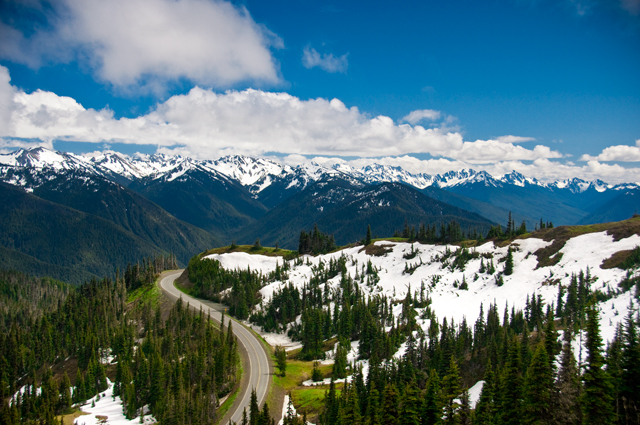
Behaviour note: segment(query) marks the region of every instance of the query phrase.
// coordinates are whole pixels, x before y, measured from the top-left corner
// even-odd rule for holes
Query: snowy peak
[[[35,168],[40,169],[44,168],[63,169],[71,169],[90,168],[91,166],[83,157],[67,153],[55,152],[42,147],[27,150],[21,149],[9,154],[0,155],[0,164],[8,166]]]
[[[536,179],[527,177],[516,171],[512,171],[511,173],[506,174],[498,180],[504,183],[510,184],[521,187],[528,185],[544,186]]]
[[[487,187],[501,188],[509,186],[538,186],[553,190],[567,190],[574,194],[580,194],[588,191],[603,192],[610,190],[624,190],[640,188],[639,183],[626,183],[613,186],[600,180],[589,182],[576,178],[549,183],[544,183],[515,171],[496,177],[485,171],[476,171],[472,169],[463,169],[440,174],[412,173],[398,166],[371,164],[357,169],[345,163],[326,166],[310,161],[294,167],[277,163],[269,159],[249,157],[238,155],[227,156],[214,160],[199,160],[177,156],[137,154],[130,156],[115,152],[108,152],[89,158],[69,153],[55,152],[45,148],[39,147],[31,149],[21,149],[9,154],[0,155],[0,167],[5,174],[9,168],[25,168],[57,170],[82,170],[113,179],[123,178],[130,181],[148,178],[172,180],[195,168],[218,176],[223,175],[245,186],[255,195],[278,183],[275,187],[303,189],[311,183],[330,176],[368,184],[391,182],[407,184],[420,189],[432,186],[445,189],[461,186],[481,185]]]
[[[247,157],[237,155],[232,156],[227,156],[214,161],[204,161],[205,166],[238,181],[240,183],[245,186],[253,185],[259,180],[266,180],[266,176],[277,176],[283,173],[291,173],[291,167],[282,165],[267,159]]]

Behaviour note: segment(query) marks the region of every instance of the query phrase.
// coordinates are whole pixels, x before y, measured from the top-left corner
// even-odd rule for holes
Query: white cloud
[[[507,143],[511,144],[516,143],[522,143],[531,141],[535,141],[535,138],[531,137],[523,137],[511,135],[507,135],[505,136],[501,136],[496,138],[496,140],[502,143]]]
[[[328,54],[327,53],[321,54],[313,48],[309,46],[306,46],[303,51],[302,62],[306,69],[310,69],[315,67],[319,67],[327,72],[332,73],[340,72],[341,73],[346,73],[348,66],[348,53],[338,57],[334,56],[332,53]]]
[[[598,155],[594,157],[587,154],[583,155],[580,160],[583,161],[589,161],[593,160],[602,161],[638,162],[640,162],[640,139],[636,141],[636,146],[618,145],[607,147]]]
[[[6,67],[0,66],[0,136],[9,134],[10,130],[11,115],[13,108],[13,100],[16,90],[10,83],[11,78],[8,70]]]
[[[610,165],[592,161],[583,166],[576,166],[570,162],[562,163],[543,158],[538,159],[526,164],[520,161],[500,161],[488,164],[475,164],[463,161],[442,158],[423,160],[408,155],[397,157],[369,158],[360,158],[349,160],[332,157],[315,157],[310,160],[326,166],[337,164],[345,165],[357,168],[376,163],[381,165],[398,166],[412,173],[417,174],[423,173],[433,175],[470,168],[479,171],[486,171],[494,176],[499,176],[509,173],[514,170],[526,176],[536,178],[541,181],[549,183],[559,180],[564,180],[576,177],[589,181],[600,179],[612,184],[631,182],[640,182],[640,168],[625,168],[618,165]],[[291,163],[284,157],[283,162],[293,165],[298,165],[298,163]]]
[[[431,120],[435,120],[439,119],[441,115],[440,111],[433,110],[429,109],[422,110],[415,110],[411,112],[407,115],[401,119],[401,121],[410,123],[410,124],[414,125],[423,120],[424,119]]]
[[[448,128],[446,122],[439,127],[425,128],[419,125],[397,124],[387,116],[370,117],[354,107],[348,108],[339,100],[315,99],[303,100],[285,93],[276,93],[257,90],[231,91],[222,94],[196,87],[186,94],[174,96],[157,106],[153,112],[134,118],[115,118],[113,112],[107,108],[100,110],[86,109],[74,99],[39,90],[28,94],[11,87],[7,73],[5,79],[0,78],[0,93],[13,93],[13,99],[10,103],[11,116],[9,125],[1,130],[0,136],[27,139],[39,139],[49,143],[55,140],[78,141],[100,143],[125,143],[157,146],[160,152],[174,153],[201,158],[215,158],[228,154],[263,155],[269,151],[291,156],[288,160],[301,162],[303,156],[401,157],[408,154],[427,154],[449,160],[434,160],[439,167],[447,166],[451,163],[484,164],[508,160],[535,160],[541,158],[561,158],[560,153],[542,145],[527,150],[506,140],[464,141],[461,133]]]
[[[270,52],[270,47],[282,47],[282,41],[267,29],[257,24],[244,7],[236,7],[227,1],[215,0],[74,0],[63,0],[54,4],[56,11],[48,14],[49,30],[38,30],[28,37],[4,24],[0,25],[0,34],[3,38],[0,56],[35,67],[46,61],[66,62],[75,57],[86,58],[101,80],[107,81],[120,88],[131,89],[141,85],[160,92],[167,82],[183,78],[204,86],[227,87],[246,81],[275,84],[279,82],[278,68]]]
[[[478,164],[509,160],[534,160],[540,158],[560,158],[564,156],[558,151],[552,151],[549,147],[542,145],[537,145],[531,150],[509,143],[496,140],[478,140],[474,142],[464,142],[462,148],[457,150],[453,150],[442,156]]]

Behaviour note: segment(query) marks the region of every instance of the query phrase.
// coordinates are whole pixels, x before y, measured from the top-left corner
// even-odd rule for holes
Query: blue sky
[[[324,162],[348,161],[355,165],[373,161],[402,166],[412,171],[433,173],[464,167],[485,169],[496,174],[514,169],[542,179],[577,177],[617,182],[639,180],[640,142],[640,0],[527,0],[381,2],[262,1],[228,2],[204,0],[117,0],[102,3],[94,0],[0,2],[0,72],[0,122],[1,150],[37,144],[77,152],[91,152],[108,148],[128,153],[157,151],[213,158],[224,154],[275,155],[292,165],[310,157]]]

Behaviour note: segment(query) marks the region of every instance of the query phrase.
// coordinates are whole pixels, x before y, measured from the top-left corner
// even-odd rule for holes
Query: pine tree
[[[366,414],[366,425],[382,425],[380,411],[380,395],[375,385],[375,382],[372,382],[367,403]]]
[[[287,362],[286,356],[286,352],[284,348],[280,346],[276,346],[275,351],[276,360],[276,364],[278,368],[280,371],[281,376],[286,376]]]
[[[419,392],[414,382],[407,383],[401,403],[400,416],[400,425],[420,425],[420,417],[419,413],[420,409],[420,402],[418,396]]]
[[[335,357],[332,374],[337,379],[341,379],[346,377],[347,357],[347,351],[340,342],[338,344],[336,351]]]
[[[508,349],[507,358],[502,373],[500,393],[500,415],[501,423],[505,425],[518,425],[521,423],[522,403],[522,378],[521,374],[522,364],[520,354],[520,345],[516,336],[514,336],[509,344]]]
[[[372,242],[372,236],[371,229],[370,225],[368,225],[367,230],[365,242],[365,245],[369,246]]]
[[[341,425],[362,425],[362,418],[359,405],[358,394],[354,386],[345,385],[343,390],[346,394],[346,398],[345,405],[340,410],[339,419],[338,423]]]
[[[440,398],[440,381],[437,373],[435,369],[431,369],[429,379],[427,384],[426,393],[423,402],[422,413],[421,417],[422,417],[421,425],[434,425],[440,422],[442,415],[442,410]]]
[[[249,415],[249,425],[259,425],[260,413],[260,409],[258,404],[257,395],[254,387],[251,393]]]
[[[397,425],[398,423],[399,412],[398,409],[398,393],[396,388],[393,383],[387,383],[383,395],[382,418],[382,423],[386,425]]]
[[[60,411],[64,413],[68,411],[71,406],[72,402],[71,391],[70,389],[71,385],[70,380],[66,372],[64,372],[62,380],[60,384],[59,392],[60,394]]]
[[[640,424],[640,344],[638,340],[637,327],[632,315],[632,310],[630,307],[623,335],[624,339],[622,353],[622,368],[621,397],[623,401],[623,419],[625,423],[632,424]]]
[[[572,339],[571,325],[569,323],[564,332],[563,339],[564,339],[560,361],[560,368],[558,372],[558,378],[556,382],[556,400],[554,403],[554,416],[559,425],[568,425],[581,423],[582,413],[579,405],[580,387],[579,378],[575,358],[573,354],[571,345]]]
[[[459,414],[458,410],[460,406],[459,402],[457,400],[461,392],[459,369],[456,361],[453,356],[451,356],[448,374],[442,379],[442,398],[444,407],[443,420],[444,424],[459,424]]]
[[[333,377],[332,376],[330,383],[329,390],[325,398],[325,409],[323,413],[323,424],[328,425],[334,425],[337,423],[339,410],[339,405],[338,400],[336,396],[335,385]]]
[[[488,425],[496,422],[496,377],[490,359],[487,362],[484,379],[484,383],[476,407],[474,424],[479,425]]]
[[[602,340],[600,335],[599,322],[599,315],[595,306],[592,305],[587,308],[587,336],[586,347],[588,351],[585,371],[583,375],[584,389],[582,396],[582,404],[584,412],[584,420],[586,425],[594,425],[599,424],[604,425],[613,423],[614,416],[611,396],[612,388],[609,377],[606,371],[603,367],[605,362],[602,353]]]
[[[540,343],[537,347],[527,371],[524,383],[523,423],[528,424],[550,424],[555,423],[552,412],[552,407],[554,383],[551,365],[544,344]]]
[[[513,274],[514,265],[513,254],[511,246],[509,246],[505,264],[504,272],[505,273],[503,274],[508,276]]]

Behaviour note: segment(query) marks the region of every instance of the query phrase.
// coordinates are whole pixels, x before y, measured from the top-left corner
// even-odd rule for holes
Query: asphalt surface
[[[239,342],[244,348],[248,356],[249,362],[243,366],[243,373],[249,375],[248,385],[241,389],[234,404],[230,410],[232,416],[226,415],[225,424],[231,422],[241,423],[243,411],[246,407],[248,414],[249,410],[251,391],[255,387],[259,405],[263,404],[266,398],[271,378],[269,358],[262,344],[253,333],[233,319],[232,329]],[[225,309],[224,305],[192,297],[178,290],[174,285],[174,281],[182,274],[183,270],[166,273],[160,281],[160,287],[173,301],[181,297],[183,300],[199,311],[200,307],[206,313],[210,311],[212,319],[221,322],[221,311]],[[226,314],[224,326],[228,326],[229,318]]]

